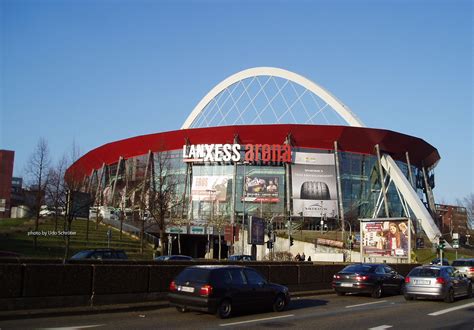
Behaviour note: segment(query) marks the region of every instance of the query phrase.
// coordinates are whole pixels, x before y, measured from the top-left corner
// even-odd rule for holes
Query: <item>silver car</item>
[[[458,272],[451,266],[442,266],[430,265],[428,266],[420,266],[413,269],[410,272],[405,278],[404,296],[406,300],[411,300],[420,297],[435,299],[442,299],[446,302],[453,302],[455,298],[463,296],[472,297],[472,283],[468,278]]]
[[[464,275],[464,274],[473,281],[474,281],[474,258],[469,258],[471,259],[458,259],[453,262],[452,265],[460,274]]]

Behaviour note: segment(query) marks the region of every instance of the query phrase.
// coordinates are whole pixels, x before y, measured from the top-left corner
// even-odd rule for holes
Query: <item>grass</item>
[[[27,234],[34,230],[34,220],[28,219],[0,219],[0,250],[16,252],[25,257],[40,258],[61,258],[64,256],[65,242],[65,237],[57,232],[64,231],[64,219],[59,219],[56,233],[54,219],[40,219],[39,230],[43,235],[37,237],[37,250],[33,249],[33,236]],[[81,250],[95,248],[108,248],[107,235],[108,228],[112,228],[112,238],[110,244],[111,248],[121,249],[125,250],[130,259],[141,260],[151,260],[153,252],[151,245],[145,243],[143,255],[140,252],[140,240],[125,233],[122,234],[122,240],[118,230],[103,224],[98,224],[97,229],[95,222],[89,222],[89,231],[87,239],[86,234],[87,220],[76,219],[72,223],[71,232],[76,233],[71,235],[70,248],[70,256]]]

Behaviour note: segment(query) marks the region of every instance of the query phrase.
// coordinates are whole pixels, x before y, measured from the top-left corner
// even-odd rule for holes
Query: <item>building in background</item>
[[[14,158],[14,151],[6,150],[0,150],[0,218],[6,218],[10,217],[11,200],[12,178],[13,174]]]
[[[441,220],[441,232],[444,234],[449,234],[451,237],[453,233],[458,233],[461,238],[461,242],[463,242],[462,238],[469,234],[468,227],[468,216],[466,208],[461,206],[447,205],[440,204],[436,204],[436,208]]]
[[[285,229],[290,222],[300,229],[317,230],[324,228],[347,231],[358,229],[360,218],[403,217],[419,222],[432,243],[442,236],[433,219],[436,215],[433,193],[434,183],[433,170],[440,158],[437,149],[419,138],[388,130],[368,128],[343,104],[327,91],[306,78],[285,70],[273,68],[254,68],[237,73],[217,85],[200,101],[179,130],[134,137],[106,144],[90,151],[78,160],[67,170],[66,179],[83,183],[83,190],[92,194],[95,206],[114,208],[140,215],[136,219],[141,221],[164,178],[176,187],[167,204],[167,232],[170,236],[179,233],[190,243],[183,252],[198,257],[203,257],[206,244],[215,244],[218,233],[223,234],[225,225],[246,227],[249,215],[264,218],[277,229]],[[315,119],[322,114],[327,123],[321,124]],[[150,225],[148,231],[153,232],[157,226]],[[335,124],[327,120],[335,116]]]

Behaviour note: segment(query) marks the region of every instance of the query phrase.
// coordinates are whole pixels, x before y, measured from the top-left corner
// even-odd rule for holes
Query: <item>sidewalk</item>
[[[169,304],[167,300],[162,300],[160,301],[139,303],[119,304],[111,305],[89,306],[55,308],[39,309],[22,310],[6,311],[0,311],[0,320],[6,320],[30,318],[50,317],[54,317],[72,315],[92,314],[121,312],[140,311],[165,308],[169,307]],[[304,291],[291,293],[291,298],[328,294],[335,292],[331,289],[326,290]]]

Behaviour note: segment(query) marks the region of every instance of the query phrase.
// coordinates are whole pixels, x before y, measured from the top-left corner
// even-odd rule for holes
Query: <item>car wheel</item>
[[[339,296],[345,296],[345,293],[344,292],[336,291],[336,294]]]
[[[450,303],[454,302],[454,292],[453,288],[450,288],[444,299],[444,300],[446,303]]]
[[[467,297],[470,298],[473,296],[472,288],[472,284],[469,284],[467,292]]]
[[[403,283],[401,283],[399,287],[398,294],[404,294],[405,288],[405,284]]]
[[[286,305],[286,302],[284,297],[282,294],[278,294],[275,299],[273,303],[273,311],[277,312],[281,312],[285,309]]]
[[[176,309],[178,312],[183,313],[187,312],[188,311],[187,308],[179,306],[177,306]]]
[[[224,319],[230,317],[232,312],[232,304],[230,300],[229,299],[225,299],[223,300],[222,300],[217,309],[217,316],[220,318]]]
[[[379,285],[376,285],[376,286],[372,292],[371,296],[374,298],[381,298],[382,294],[382,287],[379,283]]]
[[[404,293],[404,297],[406,301],[410,301],[414,299],[414,297],[406,293]]]

